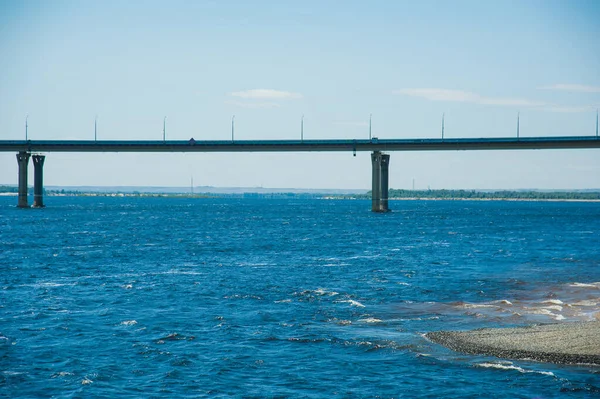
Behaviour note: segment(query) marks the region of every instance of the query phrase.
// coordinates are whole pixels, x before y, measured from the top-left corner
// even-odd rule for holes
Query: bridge
[[[18,165],[18,207],[28,208],[28,163],[31,156],[34,167],[34,198],[33,207],[43,207],[43,167],[46,156],[39,153],[62,152],[350,152],[367,151],[371,152],[372,168],[372,212],[388,212],[389,168],[390,155],[384,152],[401,151],[460,151],[483,150],[523,150],[546,149],[583,149],[600,148],[600,136],[519,137],[505,138],[433,138],[425,139],[380,139],[373,137],[369,139],[302,140],[211,140],[149,140],[145,141],[131,140],[0,140],[0,152],[16,152]]]

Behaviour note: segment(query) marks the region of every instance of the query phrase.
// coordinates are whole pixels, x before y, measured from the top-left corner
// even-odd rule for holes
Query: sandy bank
[[[432,341],[456,351],[471,354],[480,354],[513,359],[531,359],[539,361],[564,364],[572,364],[583,363],[600,365],[600,321],[552,324],[518,328],[492,328],[461,332],[448,331],[432,332],[425,335]]]

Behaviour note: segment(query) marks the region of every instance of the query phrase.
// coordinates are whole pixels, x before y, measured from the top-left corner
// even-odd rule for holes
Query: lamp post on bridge
[[[167,141],[166,140],[166,115],[163,120],[163,142]]]
[[[27,142],[28,139],[28,115],[26,115],[25,132],[25,136]]]
[[[443,141],[444,139],[444,125],[445,113],[443,113],[442,118],[441,133],[441,137]]]
[[[231,138],[233,144],[234,141],[234,127],[235,115],[232,116],[231,127]]]

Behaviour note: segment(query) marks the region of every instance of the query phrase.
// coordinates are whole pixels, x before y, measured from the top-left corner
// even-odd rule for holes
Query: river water
[[[381,397],[485,397],[512,398],[600,397],[600,368],[588,365],[567,366],[457,354],[423,338],[425,332],[591,320],[600,317],[600,203],[447,201],[396,201],[388,214],[371,214],[369,201],[333,200],[47,197],[45,209],[17,210],[15,197],[0,197],[0,396],[41,398],[260,397]]]

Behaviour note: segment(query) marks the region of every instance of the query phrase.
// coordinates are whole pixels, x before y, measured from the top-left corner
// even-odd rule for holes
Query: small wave
[[[563,307],[558,305],[552,305],[548,306],[544,306],[540,308],[545,309],[558,311],[562,311],[563,309]]]
[[[576,302],[571,305],[574,306],[579,306],[583,307],[596,306],[598,302],[598,300],[581,300],[583,301]]]
[[[546,304],[563,305],[564,305],[564,302],[560,300],[556,299],[549,299],[542,302],[542,303]]]
[[[191,341],[195,339],[195,336],[187,336],[176,333],[172,333],[160,338],[156,341],[156,344],[165,344],[166,341],[182,341],[186,340],[187,341]]]
[[[530,308],[527,307],[523,308],[523,311],[530,314],[547,315],[553,315],[553,314],[550,310],[543,308]]]
[[[497,306],[498,305],[486,304],[476,304],[468,303],[464,303],[458,306],[468,309],[475,308],[496,308]]]
[[[256,295],[246,294],[248,295],[235,294],[233,295],[227,295],[222,298],[227,299],[252,299],[262,301],[264,298],[260,296]]]
[[[494,303],[504,305],[512,306],[514,304],[508,300],[504,299],[495,301],[491,302]]]
[[[339,293],[334,291],[329,291],[325,289],[321,288],[317,288],[316,290],[306,290],[298,292],[294,292],[294,294],[292,295],[299,296],[304,296],[308,297],[317,296],[334,296],[339,295]]]
[[[51,378],[64,377],[69,376],[73,376],[74,374],[70,372],[62,371],[63,372],[59,372],[52,375]]]
[[[343,326],[350,325],[352,324],[352,321],[343,319],[338,319],[334,317],[327,320],[328,323],[335,323],[335,324]]]
[[[84,378],[81,382],[82,385],[86,385],[94,383],[93,382],[93,381],[86,377],[84,377]]]
[[[136,325],[137,323],[137,321],[135,320],[125,320],[127,321],[123,321],[119,324],[123,325],[128,326]]]
[[[23,284],[22,287],[44,288],[56,288],[66,286],[74,286],[78,283],[67,283],[47,282],[39,282],[41,283],[27,284]]]
[[[572,287],[587,288],[595,288],[599,289],[600,287],[600,282],[590,283],[583,283],[575,282],[571,284],[568,285]]]
[[[361,303],[357,301],[353,300],[349,299],[351,300],[347,300],[337,301],[340,303],[348,303],[352,306],[364,308],[366,306]]]
[[[333,296],[338,295],[338,292],[332,291],[328,291],[321,288],[319,288],[313,292],[318,295],[322,295]]]
[[[172,269],[167,271],[154,273],[154,274],[159,275],[202,275],[205,273],[193,271],[189,271],[174,269]]]
[[[5,371],[1,372],[6,375],[13,376],[25,375],[26,374],[25,372],[13,371],[9,370],[5,370]]]
[[[510,362],[503,362],[495,363],[485,362],[483,363],[478,363],[474,365],[475,367],[490,368],[498,369],[503,370],[513,370],[517,371],[521,373],[536,373],[555,377],[554,373],[547,371],[528,370],[521,367],[517,366]]]
[[[293,301],[290,299],[285,299],[283,300],[277,300],[273,302],[275,303],[290,303]]]
[[[291,337],[286,340],[290,342],[307,343],[315,343],[330,342],[333,340],[329,338],[307,338]]]
[[[363,319],[359,319],[359,321],[367,323],[382,323],[383,321],[383,320],[371,317]]]
[[[420,321],[437,320],[441,317],[438,316],[432,316],[428,317],[423,317],[405,318],[401,318],[389,320],[392,321],[398,321],[402,322],[407,321]]]

